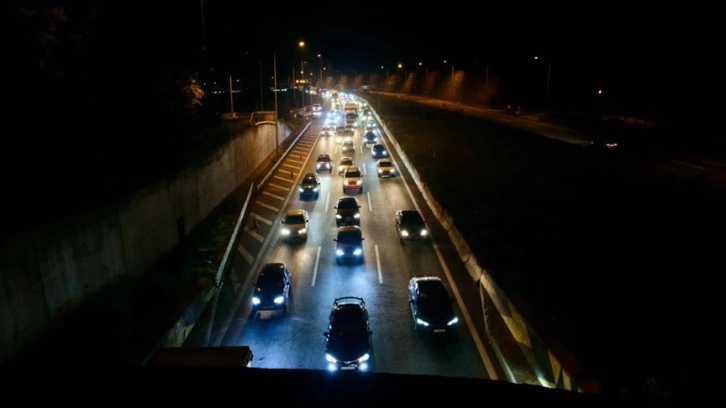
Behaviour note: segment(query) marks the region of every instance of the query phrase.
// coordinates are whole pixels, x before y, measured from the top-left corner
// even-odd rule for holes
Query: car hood
[[[273,299],[278,296],[283,296],[283,291],[281,287],[275,286],[259,286],[255,288],[254,295],[259,297],[262,299]]]
[[[339,209],[338,208],[337,213],[343,216],[352,216],[359,212],[359,210],[357,209]]]
[[[370,346],[367,335],[354,335],[342,334],[344,335],[331,336],[328,340],[326,352],[338,360],[347,361],[358,359],[365,354],[370,352]]]
[[[419,303],[418,310],[421,318],[431,324],[438,325],[444,325],[455,317],[453,310],[449,304],[423,303]]]

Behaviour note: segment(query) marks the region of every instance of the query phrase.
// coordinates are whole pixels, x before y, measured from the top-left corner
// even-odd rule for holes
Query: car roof
[[[352,161],[353,161],[352,157],[346,156],[344,156],[340,158],[340,162],[347,161],[347,160]]]
[[[353,165],[352,166],[348,166],[346,169],[346,173],[349,172],[360,172],[360,170],[357,166]]]
[[[323,159],[331,159],[331,155],[327,153],[323,153],[318,155],[318,160]]]
[[[338,202],[356,202],[357,204],[358,200],[356,197],[349,196],[342,196],[338,198]]]
[[[418,276],[413,276],[410,280],[415,282],[434,281],[438,281],[442,283],[443,283],[443,280],[439,277],[437,276],[422,275]]]
[[[288,210],[286,215],[289,216],[294,216],[305,215],[306,213],[306,211],[301,209],[290,209],[292,210]]]
[[[304,178],[311,179],[316,179],[318,178],[317,173],[313,172],[309,172],[304,175]]]
[[[345,225],[347,226],[342,226],[338,228],[338,234],[352,234],[354,233],[361,234],[361,229],[359,226],[353,225]]]
[[[285,263],[281,262],[270,262],[272,263],[267,263],[262,267],[261,274],[274,273],[281,273],[285,270],[286,266]]]

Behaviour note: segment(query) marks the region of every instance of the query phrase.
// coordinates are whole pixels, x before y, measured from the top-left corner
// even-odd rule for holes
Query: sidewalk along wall
[[[4,240],[0,246],[0,360],[6,360],[39,340],[53,324],[103,288],[125,276],[134,277],[147,271],[174,247],[249,176],[274,151],[276,144],[274,126],[251,127],[217,151],[205,165],[181,171],[177,175],[145,187],[114,204],[71,216],[51,224],[18,233]],[[291,132],[281,124],[277,136],[283,141]]]
[[[387,136],[391,141],[432,211],[442,226],[446,229],[453,244],[455,245],[460,258],[465,265],[473,282],[480,284],[488,293],[513,336],[516,340],[542,385],[551,388],[567,389],[573,391],[594,392],[600,389],[596,381],[588,378],[578,378],[572,375],[580,373],[581,369],[575,358],[562,348],[555,345],[548,344],[524,318],[515,305],[494,281],[484,268],[480,266],[464,237],[459,231],[445,211],[428,189],[413,165],[402,150],[395,138],[387,127],[384,120],[378,116],[377,112],[373,111]]]

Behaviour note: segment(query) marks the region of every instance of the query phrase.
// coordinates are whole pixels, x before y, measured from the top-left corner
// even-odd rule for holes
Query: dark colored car
[[[458,325],[459,320],[454,311],[453,306],[454,300],[440,277],[432,276],[417,276],[409,279],[408,290],[408,295],[413,321],[413,326],[415,330],[425,330],[433,334],[454,333]]]
[[[316,172],[309,172],[304,175],[299,187],[299,195],[300,199],[311,198],[319,199],[320,187],[320,178]]]
[[[409,209],[407,210],[397,210],[395,214],[395,226],[401,242],[412,240],[430,240],[430,235],[425,221],[419,211],[414,209]]]
[[[365,133],[364,138],[364,143],[367,144],[374,144],[378,142],[378,137],[375,132],[371,131],[369,131]]]
[[[316,172],[318,173],[323,172],[327,172],[332,174],[333,168],[333,164],[331,155],[327,153],[323,153],[318,155],[316,162]]]
[[[339,198],[335,207],[336,211],[335,217],[336,219],[336,225],[339,227],[345,225],[360,225],[360,207],[361,207],[357,198],[349,196],[344,196]]]
[[[372,146],[371,150],[373,159],[374,158],[385,158],[389,157],[389,154],[387,150],[383,144],[377,143]]]
[[[372,333],[370,326],[368,313],[364,299],[360,297],[341,297],[334,300],[332,311],[330,312],[327,330],[323,333],[326,338],[325,357],[330,371],[345,370],[353,370],[364,371],[369,369],[369,362],[372,352],[370,337]]]
[[[255,287],[252,299],[253,310],[285,310],[287,307],[290,293],[291,283],[291,274],[289,269],[285,263],[279,262],[265,264],[260,273],[254,286]]]
[[[364,239],[360,226],[349,225],[347,226],[343,226],[338,228],[337,236],[334,240],[336,241],[336,250],[335,255],[336,259],[336,263],[341,264],[347,262],[351,262],[360,263],[364,261],[363,246],[362,242]]]

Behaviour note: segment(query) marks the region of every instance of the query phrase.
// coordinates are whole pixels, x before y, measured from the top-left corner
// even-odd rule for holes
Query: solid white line
[[[329,191],[326,195],[325,209],[325,213],[329,212],[328,211],[330,198],[330,193]]]
[[[378,245],[377,244],[374,246],[375,250],[377,267],[379,284],[383,283],[382,273],[381,264],[379,253]]]
[[[318,246],[317,251],[317,253],[314,266],[312,282],[311,283],[311,287],[314,287],[316,282],[316,278],[318,269],[320,256],[321,250],[321,246]]]
[[[702,170],[704,169],[704,167],[695,165],[693,164],[682,161],[671,159],[669,159],[669,161],[686,166]]]
[[[493,364],[486,350],[469,313],[457,288],[454,283],[453,279],[440,251],[437,244],[433,243],[433,247],[446,276],[450,287],[455,296],[460,308],[462,314],[466,322],[475,344],[489,376],[493,380],[497,380],[499,379]]]
[[[370,192],[367,192],[367,196],[369,208],[369,212],[373,212],[372,204],[371,199]]]

